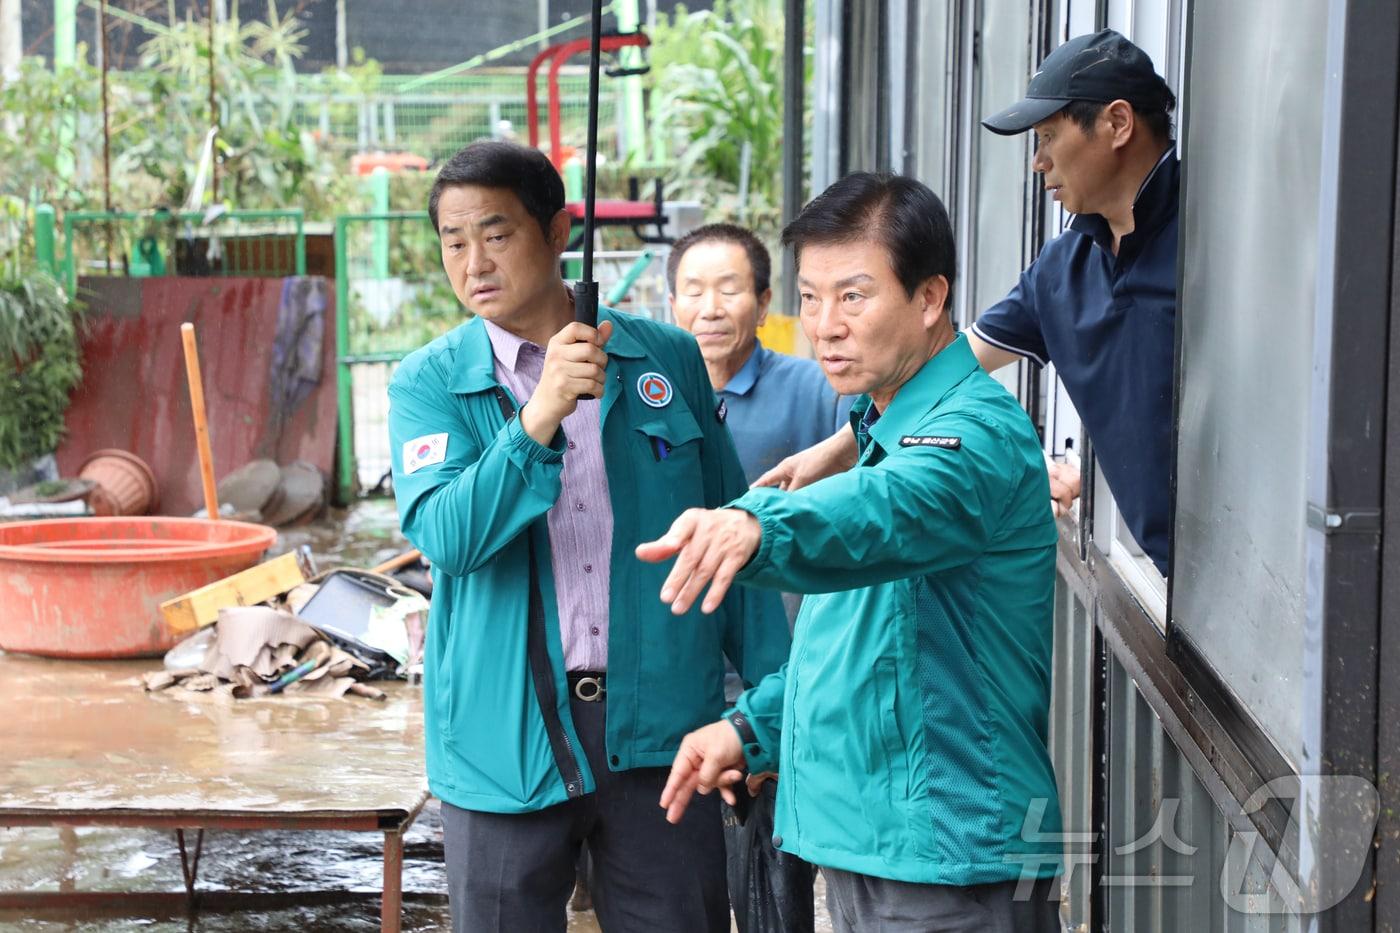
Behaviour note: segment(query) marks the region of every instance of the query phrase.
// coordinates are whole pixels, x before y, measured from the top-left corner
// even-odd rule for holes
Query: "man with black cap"
[[[1107,30],[1069,40],[1050,54],[1030,80],[1025,98],[982,122],[992,132],[1008,136],[1034,129],[1038,141],[1031,167],[1074,219],[1063,234],[1049,242],[1006,297],[982,313],[972,326],[968,339],[982,366],[991,372],[1023,356],[1043,366],[1052,360],[1091,437],[1098,461],[1129,530],[1161,573],[1167,575],[1179,169],[1169,118],[1176,99],[1143,51],[1115,31]],[[851,466],[856,456],[854,433],[844,428],[837,435],[780,463],[755,483],[794,489]],[[1056,463],[1050,477],[1057,514],[1079,493],[1078,470]]]

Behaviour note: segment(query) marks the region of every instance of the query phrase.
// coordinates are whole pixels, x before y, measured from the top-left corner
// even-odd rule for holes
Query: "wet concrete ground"
[[[221,832],[206,832],[199,868],[199,890],[206,892],[258,892],[278,894],[277,904],[252,910],[224,910],[221,905],[209,905],[190,917],[177,900],[139,913],[126,908],[101,914],[90,908],[24,916],[0,911],[0,930],[30,933],[79,933],[144,931],[202,933],[242,933],[246,931],[295,931],[299,933],[334,933],[378,930],[383,837],[373,833],[327,832]],[[179,851],[173,831],[96,828],[0,828],[0,891],[184,891]],[[368,500],[349,511],[334,512],[313,525],[283,531],[276,552],[308,544],[320,568],[343,565],[370,566],[408,549],[398,530],[392,500]],[[439,810],[432,799],[405,837],[403,929],[411,933],[449,929]],[[595,933],[598,928],[591,911],[570,915],[569,933]],[[820,884],[818,878],[818,931],[830,931]]]

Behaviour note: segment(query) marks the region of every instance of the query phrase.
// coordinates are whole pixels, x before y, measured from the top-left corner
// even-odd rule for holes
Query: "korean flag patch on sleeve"
[[[404,443],[402,459],[404,474],[411,474],[426,466],[443,462],[445,458],[448,439],[448,433],[439,433],[419,437]]]

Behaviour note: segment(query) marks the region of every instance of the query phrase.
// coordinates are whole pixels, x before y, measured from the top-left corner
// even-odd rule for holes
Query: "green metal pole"
[[[627,294],[635,283],[652,261],[655,255],[651,249],[644,249],[639,256],[609,292],[605,299],[605,303],[610,306],[614,306],[625,298]]]
[[[622,90],[624,114],[624,146],[618,157],[625,160],[630,153],[635,153],[642,162],[646,162],[647,148],[643,104],[643,91],[640,76],[624,76]],[[637,30],[640,24],[639,0],[615,0],[614,6],[617,20],[618,31],[625,33]],[[635,47],[626,47],[620,51],[620,63],[627,68],[639,67],[641,61],[641,51]]]
[[[71,298],[76,295],[76,266],[74,240],[73,219],[72,214],[66,212],[63,222],[64,250],[64,257],[63,279],[67,288],[67,294]]]
[[[54,0],[54,33],[53,66],[56,72],[74,67],[76,63],[76,12],[77,0]],[[72,177],[75,165],[74,145],[76,140],[76,129],[77,115],[69,110],[62,118],[60,133],[60,146],[56,167],[59,179],[66,182]]]
[[[54,47],[53,62],[55,69],[71,67],[76,63],[76,14],[77,0],[54,0]]]
[[[52,275],[56,275],[58,269],[55,250],[55,210],[51,205],[42,204],[35,208],[35,240],[36,258],[41,267]]]
[[[372,274],[377,281],[389,278],[389,236],[388,221],[378,220],[372,224]],[[390,175],[385,167],[377,166],[370,175],[369,182],[373,212],[382,214],[389,212],[390,190]]]
[[[565,188],[566,201],[573,202],[583,201],[584,195],[584,169],[582,161],[577,156],[567,160],[564,165],[562,174]],[[580,278],[582,273],[581,263],[577,260],[571,260],[564,263],[564,277],[569,280],[576,280]]]
[[[295,231],[294,247],[295,271],[297,276],[306,276],[306,268],[305,236],[304,229],[304,215],[299,209],[295,218]]]
[[[582,162],[575,156],[565,162],[562,173],[565,190],[565,196],[567,201],[577,201],[583,199],[583,178],[584,174]]]
[[[338,486],[340,502],[350,503],[355,487],[353,400],[351,367],[346,360],[351,355],[350,336],[349,265],[347,259],[347,219],[343,217],[336,219],[334,235],[334,246],[336,285],[336,306],[339,468]]]

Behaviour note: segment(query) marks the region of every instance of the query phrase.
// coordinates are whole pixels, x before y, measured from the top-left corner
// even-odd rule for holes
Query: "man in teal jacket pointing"
[[[732,581],[809,594],[798,617],[789,664],[742,695],[726,718],[686,736],[661,800],[671,819],[682,819],[695,790],[729,789],[741,771],[779,773],[774,845],[822,867],[836,929],[955,933],[1057,930],[1060,814],[1047,741],[1056,537],[1044,458],[1030,420],[1011,395],[985,372],[946,314],[955,256],[948,216],[936,195],[914,179],[859,174],[840,180],[805,208],[783,234],[797,256],[802,323],[836,392],[862,395],[850,413],[861,453],[854,468],[793,492],[757,487],[720,510],[688,510],[663,538],[637,549],[646,561],[678,557],[660,593],[676,613],[688,612],[704,592],[703,610],[718,610]]]
[[[404,535],[432,561],[435,586],[425,651],[425,745],[430,788],[442,801],[449,894],[455,931],[563,930],[580,847],[586,841],[593,860],[592,894],[603,930],[714,933],[730,929],[719,805],[670,827],[653,805],[684,733],[722,713],[726,654],[749,684],[776,670],[787,656],[789,633],[777,593],[734,590],[716,615],[677,620],[648,596],[662,584],[663,570],[635,559],[635,544],[658,536],[687,507],[717,507],[745,490],[744,476],[695,340],[680,329],[602,308],[597,329],[573,321],[572,295],[557,271],[569,230],[561,179],[541,152],[503,142],[469,145],[443,166],[429,197],[429,210],[453,292],[477,316],[409,356],[397,369],[389,391],[395,493]]]

